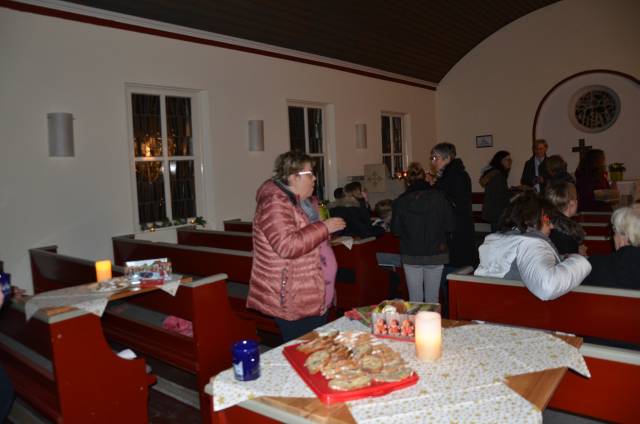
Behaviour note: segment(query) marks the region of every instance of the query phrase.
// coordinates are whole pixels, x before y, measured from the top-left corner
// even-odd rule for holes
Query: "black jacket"
[[[579,253],[579,246],[583,243],[586,233],[580,224],[570,218],[559,212],[555,212],[551,218],[554,226],[549,237],[557,249],[560,254]]]
[[[640,247],[630,246],[626,246],[619,249],[610,255],[604,256],[595,255],[588,258],[592,266],[592,271],[583,282],[583,284],[630,289],[640,289]]]
[[[442,174],[435,185],[436,189],[443,191],[446,197],[454,208],[455,228],[449,239],[450,261],[450,265],[458,267],[467,266],[475,266],[479,263],[478,252],[475,242],[475,232],[472,211],[472,203],[471,180],[461,160],[457,157],[445,167]]]
[[[522,186],[523,185],[534,187],[535,171],[535,156],[533,156],[528,160],[526,161],[524,167],[520,182]],[[549,177],[545,164],[546,157],[540,164],[538,170],[538,175],[543,176],[545,183]],[[541,191],[544,187],[544,183],[541,187]]]
[[[436,190],[431,190],[426,182],[418,182],[411,186],[400,196],[394,201],[391,227],[391,231],[400,238],[400,249],[404,263],[419,265],[437,265],[449,263],[449,254],[447,234],[452,232],[455,226],[452,207],[445,197],[443,192]]]
[[[480,184],[485,190],[485,194],[482,209],[482,218],[496,227],[500,217],[508,205],[511,197],[511,193],[508,186],[506,175],[498,169],[492,168],[483,175],[480,179]]]
[[[337,201],[330,205],[330,215],[333,217],[339,217],[345,220],[346,225],[345,229],[336,235],[350,236],[359,238],[376,237],[385,233],[384,228],[371,225],[369,212],[364,208],[362,208],[359,202],[355,200],[344,198]]]

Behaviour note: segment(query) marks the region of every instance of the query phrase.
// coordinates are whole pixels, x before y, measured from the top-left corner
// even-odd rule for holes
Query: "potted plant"
[[[611,181],[622,181],[623,179],[623,174],[626,170],[626,169],[623,163],[621,163],[615,162],[617,163],[612,163],[608,165],[609,174]]]

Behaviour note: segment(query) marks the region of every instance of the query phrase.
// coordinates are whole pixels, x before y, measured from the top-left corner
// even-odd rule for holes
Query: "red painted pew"
[[[0,362],[12,381],[17,395],[45,417],[56,423],[106,423],[111,422],[148,423],[148,386],[155,383],[157,377],[146,374],[144,359],[127,360],[118,357],[111,349],[104,338],[100,318],[89,313],[73,309],[56,313],[37,312],[28,322],[25,318],[24,305],[21,301],[14,301],[0,310]]]
[[[195,376],[198,389],[203,420],[210,420],[210,398],[203,391],[210,377],[231,365],[231,346],[234,341],[245,338],[257,338],[254,324],[238,318],[233,312],[227,300],[226,274],[215,274],[182,284],[174,297],[161,291],[148,292],[127,298],[127,302],[145,308],[191,321],[193,325],[193,337],[189,337],[137,320],[128,318],[116,311],[106,310],[102,318],[102,323],[106,337],[184,370]],[[96,281],[94,262],[57,254],[56,246],[29,250],[35,292]],[[116,266],[114,274],[121,274],[122,269]]]
[[[450,319],[477,320],[572,333],[581,336],[628,343],[640,346],[640,291],[606,288],[591,286],[581,286],[555,300],[541,301],[529,292],[522,282],[473,276],[465,273],[448,274]],[[615,422],[635,422],[640,415],[640,405],[636,398],[640,390],[640,351],[595,345],[586,343],[581,350],[592,373],[590,380],[569,372],[558,388],[549,406],[569,412]]]
[[[221,231],[198,229],[195,227],[182,227],[177,230],[177,238],[178,244],[184,245],[199,246],[246,251],[253,251],[253,238],[251,232],[226,231]]]
[[[252,221],[244,221],[240,219],[232,219],[230,220],[224,220],[223,225],[224,231],[243,232],[252,233]]]

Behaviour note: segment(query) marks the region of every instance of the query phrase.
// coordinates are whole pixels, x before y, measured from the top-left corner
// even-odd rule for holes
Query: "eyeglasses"
[[[436,161],[439,157],[440,156],[434,155],[431,156],[431,161]]]
[[[313,171],[301,171],[296,173],[298,174],[296,175],[308,175],[312,177],[315,177],[315,175]]]

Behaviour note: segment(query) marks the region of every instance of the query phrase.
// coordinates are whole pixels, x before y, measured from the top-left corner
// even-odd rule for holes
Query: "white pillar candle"
[[[97,282],[109,281],[112,277],[111,260],[107,260],[95,261],[96,277]]]
[[[416,315],[415,322],[415,333],[416,353],[418,358],[423,361],[435,361],[440,358],[442,347],[441,318],[440,313],[434,312],[421,311]]]

